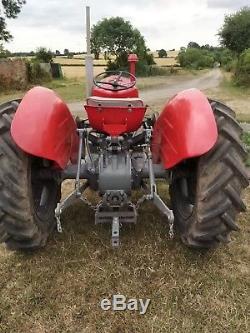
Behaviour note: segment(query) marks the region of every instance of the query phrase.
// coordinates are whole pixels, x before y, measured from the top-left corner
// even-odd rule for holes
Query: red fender
[[[16,144],[24,151],[29,154],[39,157],[54,161],[61,169],[65,168],[69,161],[75,162],[77,157],[77,153],[79,142],[76,124],[67,106],[52,90],[41,87],[35,87],[28,92],[22,100],[17,110],[11,125],[11,135]]]
[[[205,95],[197,89],[191,89],[180,92],[167,103],[155,124],[153,132],[152,149],[153,159],[154,163],[162,163],[166,169],[172,168],[173,167],[180,162],[186,159],[202,155],[209,151],[216,143],[218,136],[216,121],[211,107]]]

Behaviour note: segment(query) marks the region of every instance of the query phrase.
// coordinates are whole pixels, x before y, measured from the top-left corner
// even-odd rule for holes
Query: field
[[[176,235],[175,240],[169,240],[166,222],[154,207],[148,204],[141,209],[137,227],[123,227],[122,232],[122,247],[116,251],[110,249],[110,228],[106,226],[93,226],[94,215],[86,206],[76,206],[67,210],[64,215],[64,231],[62,235],[55,234],[45,249],[33,254],[15,254],[7,252],[3,247],[0,251],[1,277],[0,284],[0,333],[19,333],[23,332],[38,333],[52,332],[93,333],[150,333],[215,332],[240,333],[249,331],[249,294],[250,290],[249,275],[250,246],[249,239],[249,213],[240,217],[241,232],[234,235],[232,244],[210,252],[200,252],[191,250],[182,245]],[[143,317],[136,313],[101,311],[100,300],[117,293],[132,297],[151,298],[151,304],[147,313]],[[161,194],[166,194],[166,186],[162,183]],[[246,200],[250,203],[250,190],[246,194]],[[67,190],[70,185],[66,184]]]
[[[175,58],[155,58],[154,60],[158,66],[173,66],[177,65],[177,62]]]
[[[84,67],[80,67],[80,66],[85,64],[85,56],[83,55],[78,55],[71,58],[73,59],[69,59],[66,57],[61,56],[55,58],[54,61],[62,65],[62,68],[64,76],[69,79],[81,78],[85,77],[85,71]],[[161,67],[171,66],[175,66],[177,63],[176,58],[178,54],[178,51],[170,52],[168,52],[168,58],[158,58],[158,54],[154,52],[154,59],[157,65]],[[104,71],[106,67],[107,61],[104,60],[103,55],[101,55],[99,60],[94,60],[94,70],[95,74],[98,74]]]
[[[85,68],[86,67],[73,67],[63,66],[62,68],[63,74],[66,78],[71,79],[82,79],[86,77]],[[94,75],[97,75],[105,71],[106,67],[98,66],[99,67],[94,67]]]
[[[76,65],[80,66],[81,65],[85,65],[85,62],[84,58],[80,59],[79,57],[75,58],[69,59],[66,57],[56,57],[53,61],[62,65]],[[107,62],[103,59],[99,59],[101,60],[93,60],[94,65],[102,66],[105,67]]]

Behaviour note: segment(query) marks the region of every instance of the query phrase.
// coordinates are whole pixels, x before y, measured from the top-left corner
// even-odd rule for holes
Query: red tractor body
[[[6,184],[6,191],[0,192],[0,206],[6,213],[2,214],[4,235],[0,235],[0,239],[5,239],[8,246],[14,248],[34,248],[44,245],[56,220],[58,232],[62,230],[60,217],[64,210],[78,200],[88,204],[95,211],[95,223],[112,223],[112,246],[119,246],[119,230],[121,223],[136,223],[138,206],[146,200],[152,201],[164,215],[169,224],[169,235],[173,237],[174,221],[184,243],[196,247],[211,247],[222,241],[226,241],[231,230],[236,230],[237,226],[234,221],[237,212],[243,210],[244,205],[239,196],[242,189],[248,185],[247,175],[244,168],[244,150],[240,143],[241,129],[233,118],[233,112],[218,102],[210,102],[204,94],[195,88],[183,91],[172,98],[164,107],[160,115],[146,114],[148,106],[140,99],[136,85],[135,71],[136,55],[130,55],[131,72],[105,72],[95,78],[92,96],[88,97],[84,106],[88,116],[88,119],[74,119],[67,106],[53,91],[40,87],[32,88],[21,101],[14,101],[3,105],[0,110],[0,126],[4,150],[1,154],[2,170],[6,170],[7,176],[2,175],[0,169],[0,184]],[[168,180],[170,184],[171,208],[164,203],[157,191],[157,179]],[[60,201],[60,184],[66,179],[75,179],[75,189],[68,197]],[[13,205],[9,200],[16,195],[21,198],[20,203],[24,208],[23,213],[11,214],[11,227],[8,217]],[[11,187],[8,182],[14,177],[6,167],[10,161],[9,156],[16,159],[17,169],[16,184]],[[88,187],[97,192],[101,199],[98,205],[91,204],[85,195],[85,191]],[[145,193],[137,203],[132,202],[131,192],[142,189]],[[23,188],[22,192],[16,194],[9,191],[18,191]],[[9,151],[10,147],[14,150],[12,155]],[[17,223],[17,228],[13,228],[13,223]],[[14,215],[17,221],[12,222]]]
[[[211,106],[203,93],[196,89],[190,89],[179,93],[167,103],[155,124],[153,133],[152,148],[153,158],[155,163],[162,163],[166,169],[172,168],[177,164],[186,159],[202,155],[209,151],[216,143],[218,136],[217,126]]]
[[[70,160],[76,163],[79,143],[79,139],[77,133],[77,127],[75,121],[66,104],[51,90],[41,87],[35,87],[26,94],[22,100],[17,110],[11,126],[11,134],[15,142],[22,150],[31,155],[54,161],[59,168],[64,169]]]
[[[79,141],[76,132],[76,124],[66,104],[51,90],[40,87],[36,87],[27,93],[19,106],[12,124],[11,132],[14,140],[24,151],[30,154],[55,161],[60,168],[65,168],[69,161],[75,161],[76,153],[78,149]],[[189,89],[178,94],[167,103],[155,124],[153,129],[152,150],[154,163],[162,163],[166,169],[171,168],[185,159],[202,155],[210,150],[216,142],[218,134],[215,119],[210,105],[205,95],[196,89]],[[90,124],[93,129],[110,136],[115,137],[128,133],[135,132],[141,127],[147,108],[139,97],[138,89],[134,86],[128,89],[118,90],[113,87],[108,90],[103,89],[107,86],[103,83],[98,87],[94,87],[92,92],[93,96],[89,97],[85,106]],[[120,81],[125,85],[131,83],[130,79],[125,77]],[[111,83],[115,76],[112,75],[102,81]],[[37,140],[32,140],[35,136]]]

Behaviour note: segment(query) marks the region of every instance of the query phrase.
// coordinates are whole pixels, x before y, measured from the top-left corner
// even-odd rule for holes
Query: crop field
[[[55,58],[54,61],[62,65],[62,69],[64,74],[66,78],[71,79],[77,78],[81,78],[85,77],[85,71],[84,67],[80,67],[80,66],[85,64],[85,55],[78,55],[71,58],[73,59],[69,59],[66,57],[61,56]],[[157,65],[161,67],[172,66],[173,66],[177,65],[176,56],[178,55],[178,51],[174,51],[176,52],[168,52],[169,56],[168,58],[158,58],[158,57],[157,53],[154,53],[154,59]],[[103,58],[103,55],[101,55],[99,60],[94,60],[94,70],[95,74],[98,74],[104,71],[106,68],[107,61]]]
[[[154,60],[158,66],[176,66],[178,64],[176,59],[174,58],[154,58]]]
[[[63,74],[66,78],[71,79],[75,79],[73,78],[79,79],[84,78],[86,77],[85,68],[84,66],[80,67],[73,67],[63,66],[62,68]],[[100,73],[105,71],[106,67],[98,66],[96,67],[94,67],[94,75],[96,75],[100,74]]]
[[[158,57],[158,53],[154,52],[153,54],[154,58],[154,60],[158,66],[174,66],[178,64],[177,60],[176,59],[179,53],[179,51],[167,51],[167,57],[165,58],[160,58]]]
[[[62,65],[85,65],[85,61],[84,58],[80,59],[78,57],[76,58],[69,59],[66,57],[56,57],[54,60],[54,62],[56,62]],[[107,63],[108,62],[103,59],[99,59],[101,60],[95,60],[93,61],[94,65],[102,66],[106,66]]]

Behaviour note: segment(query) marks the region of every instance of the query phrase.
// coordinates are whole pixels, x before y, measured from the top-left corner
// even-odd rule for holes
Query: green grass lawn
[[[240,87],[235,85],[231,79],[231,74],[223,72],[224,77],[220,86],[213,89],[206,90],[205,92],[210,98],[221,101],[229,106],[236,112],[237,120],[241,122],[250,122],[250,87]]]
[[[76,80],[62,79],[64,80],[54,80],[50,82],[44,83],[43,86],[47,87],[54,90],[67,102],[78,101],[83,100],[83,99],[85,95],[85,81],[81,82]],[[9,92],[0,94],[0,103],[23,97],[26,91],[11,91]]]

